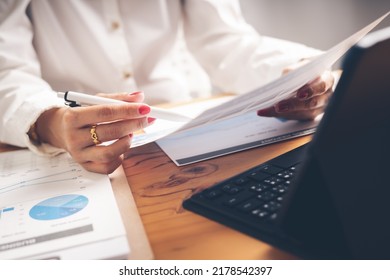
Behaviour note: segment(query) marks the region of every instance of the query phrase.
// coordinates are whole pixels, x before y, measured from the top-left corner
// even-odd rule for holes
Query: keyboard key
[[[255,195],[254,193],[246,192],[245,193],[241,193],[237,195],[230,197],[222,201],[224,202],[221,202],[225,205],[229,206],[233,206],[245,201],[251,198]]]
[[[292,171],[296,171],[297,169],[298,167],[299,169],[299,165],[302,163],[298,163],[290,167],[291,172]]]
[[[288,191],[288,187],[286,185],[280,184],[282,185],[278,185],[271,188],[271,191],[279,195],[283,195]]]
[[[276,185],[284,182],[284,179],[283,179],[279,177],[275,176],[276,177],[271,177],[267,179],[264,180],[264,182],[270,185]]]
[[[242,190],[240,187],[230,184],[227,184],[222,187],[222,189],[223,191],[229,194],[233,194],[237,193]]]
[[[213,199],[218,197],[223,193],[219,190],[218,190],[212,189],[214,190],[207,190],[204,192],[204,196],[210,199]]]
[[[260,218],[264,218],[268,216],[269,214],[268,212],[261,209],[255,209],[254,211],[253,209],[251,213],[256,216]]]
[[[269,186],[261,183],[257,183],[249,185],[249,189],[252,191],[258,192],[262,192],[270,188]]]
[[[253,180],[262,181],[267,178],[270,177],[270,174],[264,173],[260,171],[254,171],[249,174],[249,177],[255,179]]]
[[[247,212],[252,210],[256,208],[258,208],[263,205],[263,202],[257,199],[251,199],[237,206],[238,209],[242,211]]]
[[[281,205],[281,204],[274,201],[271,201],[263,205],[263,209],[269,212],[274,212],[280,209]]]
[[[295,173],[289,170],[284,170],[286,171],[279,172],[277,175],[277,176],[282,178],[286,180],[291,179],[294,175]]]
[[[278,195],[269,191],[267,191],[262,194],[257,195],[257,198],[264,201],[269,201],[275,199]]]
[[[272,222],[273,222],[277,219],[278,215],[277,213],[274,213],[270,215],[267,219],[267,221]]]
[[[236,178],[235,183],[238,185],[242,185],[250,181],[249,180],[249,179],[245,177],[241,177],[237,179]]]
[[[266,164],[267,165],[263,165],[257,170],[259,170],[266,173],[273,175],[278,173],[284,170],[280,168],[275,166]]]

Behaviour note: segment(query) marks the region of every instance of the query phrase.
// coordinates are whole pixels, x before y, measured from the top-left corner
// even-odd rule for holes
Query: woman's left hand
[[[333,91],[334,77],[331,71],[328,70],[311,82],[301,87],[293,97],[281,101],[270,107],[257,111],[258,116],[271,117],[275,117],[296,120],[313,120],[317,116],[322,113]]]

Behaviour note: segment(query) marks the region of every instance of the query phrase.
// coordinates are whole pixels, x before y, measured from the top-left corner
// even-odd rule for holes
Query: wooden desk
[[[181,167],[176,166],[157,145],[153,143],[132,149],[123,164],[124,170],[156,259],[291,259],[295,257],[276,249],[255,239],[183,209],[182,204],[183,200],[215,183],[286,152],[309,141],[311,136],[299,138],[214,159]]]
[[[132,149],[123,165],[125,173],[154,254],[155,259],[294,259],[292,255],[288,254],[248,236],[183,209],[182,202],[194,193],[206,188],[215,183],[290,150],[309,141],[311,137],[307,136],[246,151],[178,168],[157,145],[153,143]],[[114,191],[129,238],[132,225],[129,221],[132,209],[126,201],[130,191],[126,183],[116,187]],[[0,152],[18,149],[11,146],[0,144]]]

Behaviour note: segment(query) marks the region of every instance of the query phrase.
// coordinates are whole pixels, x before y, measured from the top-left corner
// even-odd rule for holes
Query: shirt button
[[[128,79],[132,77],[132,73],[127,71],[124,71],[123,73],[123,77],[124,79]]]
[[[116,30],[120,28],[120,23],[117,21],[113,21],[112,20],[111,25],[112,30]]]

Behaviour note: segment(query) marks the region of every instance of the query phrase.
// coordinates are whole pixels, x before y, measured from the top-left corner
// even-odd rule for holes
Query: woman
[[[67,150],[74,159],[88,170],[101,173],[111,173],[121,164],[123,155],[131,146],[132,133],[153,123],[154,119],[148,117],[149,105],[164,102],[189,100],[199,94],[191,89],[183,74],[173,65],[179,40],[183,38],[188,49],[207,73],[213,86],[228,92],[242,93],[253,89],[274,79],[290,66],[320,52],[302,45],[258,35],[242,18],[238,0],[181,0],[140,1],[134,0],[94,1],[5,0],[0,3],[0,119],[0,142],[28,148],[42,154],[53,155]],[[295,97],[280,102],[274,106],[258,112],[261,116],[271,116],[298,119],[311,119],[321,112],[326,103],[333,84],[332,74],[327,72],[316,80],[300,89]],[[67,108],[56,98],[56,91],[79,91],[91,94],[101,93],[106,97],[127,101],[125,105],[101,105],[79,108]],[[103,147],[98,143],[115,139],[112,144]]]

